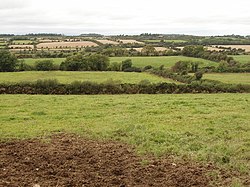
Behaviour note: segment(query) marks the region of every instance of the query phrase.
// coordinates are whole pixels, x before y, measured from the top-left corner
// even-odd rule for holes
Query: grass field
[[[61,65],[59,64],[65,60],[65,58],[27,58],[23,60],[25,61],[24,62],[29,65],[34,65],[36,61],[43,60],[53,60],[54,63],[58,65]]]
[[[155,67],[160,67],[158,66],[164,65],[165,67],[169,67],[173,66],[176,62],[181,60],[186,61],[199,62],[201,65],[201,67],[206,66],[218,66],[218,63],[211,61],[197,58],[180,56],[162,56],[160,57],[111,57],[110,60],[111,64],[113,62],[122,62],[123,60],[130,59],[133,61],[133,65],[137,67],[145,67],[143,66],[151,65]],[[35,62],[39,60],[50,59],[48,58],[44,58],[40,59],[25,59],[25,63],[26,63],[30,65],[34,65]],[[60,64],[61,62],[65,60],[65,58],[53,58],[50,60],[53,60],[55,64]]]
[[[139,67],[143,67],[149,65],[151,65],[155,67],[159,67],[159,66],[163,65],[166,67],[171,67],[178,61],[183,60],[181,61],[186,61],[199,62],[201,65],[201,67],[206,66],[218,66],[218,63],[211,61],[197,58],[180,56],[162,56],[160,57],[114,57],[110,58],[111,60],[111,62],[120,62],[126,59],[130,59],[133,61],[133,65]]]
[[[39,137],[43,137],[52,133],[65,132],[76,133],[90,138],[107,139],[111,139],[129,143],[136,146],[138,153],[152,152],[156,155],[168,154],[172,154],[178,157],[189,158],[206,162],[213,162],[219,165],[239,170],[242,173],[247,172],[249,168],[250,150],[250,107],[249,102],[250,98],[250,94],[202,94],[198,95],[186,94],[181,95],[116,95],[78,96],[18,95],[0,95],[0,138],[2,141],[8,139]]]
[[[237,61],[238,61],[243,64],[250,63],[250,55],[229,55],[232,57]]]
[[[30,40],[14,40],[13,43],[19,45],[26,44],[30,44],[33,42]]]
[[[203,79],[207,79],[216,80],[220,81],[224,83],[239,84],[249,84],[250,86],[250,73],[208,73],[210,74],[205,74],[203,75]]]
[[[162,82],[176,82],[170,79],[167,79],[163,78],[153,75],[145,73],[138,73],[130,72],[132,73],[120,72],[80,72],[60,71],[28,71],[24,72],[8,72],[0,73],[0,83],[7,82],[35,81],[39,79],[41,80],[46,79],[57,79],[59,82],[64,83],[70,83],[74,81],[88,81],[97,82],[99,83],[111,80],[118,81],[122,83],[138,83],[143,80],[148,80],[155,83]]]

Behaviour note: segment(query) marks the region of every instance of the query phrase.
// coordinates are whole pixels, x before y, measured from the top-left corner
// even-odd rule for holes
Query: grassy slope
[[[148,66],[146,65],[151,65],[157,67],[164,65],[165,67],[169,67],[173,66],[176,62],[181,60],[185,61],[200,62],[201,64],[201,66],[216,66],[219,64],[217,63],[212,61],[196,58],[180,56],[163,56],[161,57],[113,57],[111,58],[111,62],[120,62],[126,59],[132,59],[134,66],[141,67]]]
[[[249,84],[250,86],[250,73],[208,73],[210,74],[205,74],[203,75],[203,79],[207,79],[216,80],[226,83],[237,84]]]
[[[4,72],[0,73],[0,82],[10,82],[31,81],[35,81],[39,79],[56,79],[60,82],[63,83],[69,83],[75,81],[89,81],[96,82],[101,83],[99,82],[104,82],[111,79],[118,81],[118,80],[122,82],[123,83],[138,83],[143,80],[148,80],[151,82],[174,82],[174,81],[170,79],[166,79],[153,75],[145,73],[137,73],[133,72],[129,73],[121,72],[81,72],[59,71],[50,71],[46,72],[38,71],[28,71],[24,72]]]
[[[250,107],[249,102],[250,98],[250,94],[202,94],[198,95],[186,94],[181,95],[112,95],[84,96],[18,95],[0,95],[0,140],[16,138],[42,137],[51,134],[49,133],[68,132],[77,133],[92,138],[107,138],[127,142],[136,146],[139,152],[151,152],[157,155],[165,153],[180,156],[185,156],[202,161],[207,162],[211,161],[224,166],[229,166],[237,169],[242,172],[246,172],[249,166],[250,140]]]
[[[161,57],[111,57],[110,60],[112,62],[121,62],[126,59],[132,59],[133,63],[133,65],[139,67],[143,67],[148,65],[152,65],[153,66],[158,67],[162,65],[165,65],[165,67],[170,67],[174,65],[177,61],[184,60],[189,60],[195,62],[200,62],[201,64],[201,66],[217,66],[218,64],[218,63],[211,61],[197,58],[178,56],[163,56]],[[38,60],[43,60],[41,59],[25,59],[25,62],[30,65],[32,65]],[[59,64],[66,59],[62,58],[55,58],[51,60],[54,60],[55,64]]]
[[[231,57],[232,57],[237,61],[238,61],[243,64],[248,63],[250,63],[250,55],[231,55]]]

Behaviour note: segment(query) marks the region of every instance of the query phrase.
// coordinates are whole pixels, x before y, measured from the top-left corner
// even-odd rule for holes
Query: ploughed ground
[[[101,141],[85,139],[75,135],[60,134],[62,135],[53,135],[49,141],[45,141],[40,139],[22,140],[0,143],[0,186],[34,186],[38,187],[49,186],[88,186],[86,187],[98,186],[102,187],[109,186],[127,187],[128,186],[139,186],[143,187],[150,186],[157,186],[170,187],[181,186],[185,187],[192,186],[204,186],[223,185],[230,181],[232,175],[221,171],[219,175],[222,183],[218,183],[218,180],[214,183],[215,178],[208,174],[216,169],[212,164],[208,164],[204,165],[193,162],[182,160],[177,161],[170,157],[158,158],[150,156],[138,156],[135,152],[133,148],[125,144],[111,141]]]

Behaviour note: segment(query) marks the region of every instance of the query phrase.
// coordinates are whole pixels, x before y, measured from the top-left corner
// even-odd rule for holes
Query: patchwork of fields
[[[15,82],[33,82],[38,80],[51,79],[56,79],[61,83],[70,83],[76,81],[88,81],[100,83],[108,81],[114,81],[122,83],[139,83],[140,81],[147,80],[153,83],[165,82],[172,83],[178,83],[178,82],[168,79],[163,78],[153,75],[146,73],[136,73],[132,72],[128,73],[124,72],[81,72],[59,71],[28,71],[26,72],[8,72],[0,73],[0,83]]]

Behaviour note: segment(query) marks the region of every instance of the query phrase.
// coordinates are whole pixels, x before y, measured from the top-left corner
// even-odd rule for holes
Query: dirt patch
[[[53,136],[50,142],[38,140],[30,140],[0,143],[0,186],[92,186],[118,186],[122,187],[129,186],[169,186],[173,187],[178,186],[209,186],[210,179],[206,175],[208,171],[214,168],[210,165],[203,166],[196,163],[191,163],[186,161],[180,162],[175,162],[170,158],[166,158],[158,160],[154,158],[143,158],[136,155],[133,149],[126,145],[115,142],[103,142],[84,139],[76,136],[63,134],[61,135]]]

